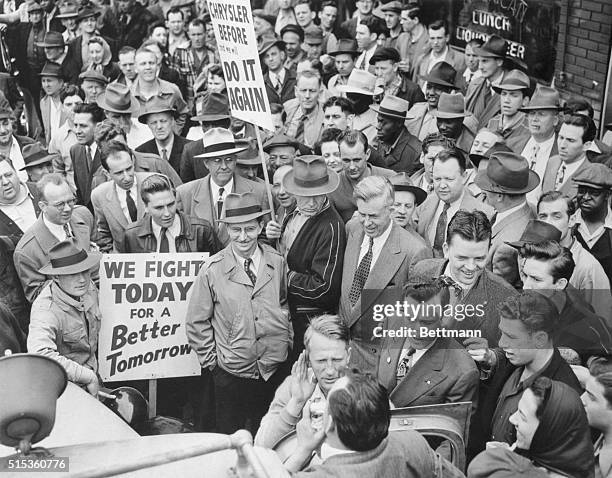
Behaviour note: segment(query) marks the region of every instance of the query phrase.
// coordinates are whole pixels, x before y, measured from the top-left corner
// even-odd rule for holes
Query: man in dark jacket
[[[135,0],[118,0],[116,3],[117,9],[108,8],[104,14],[103,21],[104,25],[101,31],[102,35],[115,39],[119,45],[139,48],[143,41],[147,35],[149,25],[155,22],[156,18],[148,9]]]
[[[295,334],[293,352],[297,358],[303,347],[303,338],[310,318],[327,313],[336,313],[340,292],[344,251],[346,243],[344,223],[326,196],[336,189],[339,183],[338,174],[327,167],[323,158],[319,156],[299,156],[294,160],[293,169],[283,177],[283,188],[295,197],[297,202],[296,208],[284,218],[282,225],[271,220],[266,227],[266,234],[269,240],[280,239],[280,247],[287,260],[288,268],[288,300]]]
[[[124,241],[121,250],[127,253],[157,252],[162,253],[199,252],[208,252],[211,256],[221,249],[213,229],[209,222],[205,220],[185,215],[177,211],[177,202],[175,190],[167,177],[160,174],[153,174],[144,180],[141,186],[141,196],[144,203],[146,213],[143,218],[127,227],[125,233]]]
[[[264,42],[259,50],[259,56],[268,69],[264,76],[264,81],[267,93],[270,103],[275,103],[282,104],[291,99],[295,98],[296,75],[294,70],[290,70],[284,67],[286,57],[285,44],[282,40],[277,40],[273,38]]]

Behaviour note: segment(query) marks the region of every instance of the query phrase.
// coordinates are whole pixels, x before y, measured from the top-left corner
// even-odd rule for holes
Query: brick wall
[[[559,25],[559,37],[555,69],[556,73],[556,85],[564,97],[575,96],[583,97],[591,102],[596,111],[596,120],[600,119],[602,103],[604,98],[609,61],[612,25],[612,0],[562,0],[562,7]]]

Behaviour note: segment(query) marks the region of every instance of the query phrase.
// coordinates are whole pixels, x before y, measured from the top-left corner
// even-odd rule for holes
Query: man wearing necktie
[[[436,279],[423,283],[409,283],[406,288],[404,300],[413,306],[423,305],[418,312],[410,317],[394,316],[388,322],[388,330],[400,330],[403,325],[414,332],[407,337],[387,338],[380,358],[378,374],[379,381],[389,392],[391,401],[397,408],[424,405],[472,401],[472,410],[476,410],[479,382],[479,373],[474,361],[469,354],[454,338],[444,337],[432,333],[443,328],[444,312],[450,304],[450,295],[453,294],[442,279]]]
[[[358,367],[363,371],[376,372],[381,351],[382,339],[373,336],[373,329],[380,324],[372,319],[372,306],[396,301],[400,299],[398,294],[406,281],[414,265],[420,260],[431,256],[431,252],[424,244],[415,242],[410,233],[391,221],[391,210],[394,200],[394,191],[387,179],[379,176],[367,176],[356,185],[354,191],[357,207],[357,216],[346,224],[347,244],[344,257],[343,274],[339,311],[340,317],[349,325],[351,332],[351,356],[350,365]]]
[[[203,377],[212,377],[215,400],[216,430],[221,433],[231,433],[248,426],[253,434],[267,410],[276,390],[288,373],[284,364],[288,356],[292,335],[287,301],[286,264],[282,255],[267,245],[257,243],[264,226],[263,218],[269,211],[263,210],[256,195],[250,192],[240,194],[231,193],[227,195],[222,221],[226,224],[230,239],[229,245],[210,259],[207,266],[202,268],[194,286],[187,314],[187,337],[200,362]]]

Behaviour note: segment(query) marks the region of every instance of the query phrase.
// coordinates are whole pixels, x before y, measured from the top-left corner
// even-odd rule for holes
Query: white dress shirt
[[[21,170],[25,165],[21,150],[16,138],[13,135],[12,139],[9,157],[13,166],[16,171],[19,178],[22,182],[27,182],[29,178],[25,170]]]
[[[163,160],[163,155],[162,150],[165,149],[166,151],[166,158],[169,162],[174,140],[174,134],[171,132],[168,144],[165,146],[161,145],[156,139],[155,141],[157,150],[158,150],[159,155]]]
[[[520,155],[526,158],[532,170],[537,173],[540,178],[540,184],[532,191],[527,194],[527,201],[531,203],[536,204],[541,194],[541,182],[543,179],[550,156],[556,140],[556,136],[554,133],[550,138],[542,142],[538,142],[531,136]]]
[[[12,204],[0,204],[0,210],[16,223],[17,226],[24,232],[32,226],[37,219],[33,203],[33,200],[28,191],[25,185],[21,184],[20,187],[19,197],[16,203]]]
[[[43,223],[49,230],[60,242],[66,240],[67,238],[66,232],[63,225],[60,225],[50,222],[43,213]],[[72,236],[74,236],[74,232],[71,228],[69,222],[67,225],[69,230],[71,231]]]
[[[219,199],[219,193],[220,187],[224,189],[221,199],[224,202],[228,194],[233,191],[233,177],[226,185],[222,186],[217,185],[211,177],[210,180],[210,184],[213,208],[216,209],[216,205]]]
[[[578,226],[578,231],[590,249],[594,246],[604,233],[606,229],[612,229],[612,211],[608,210],[608,213],[605,219],[604,224],[599,227],[591,233],[585,224],[580,210],[575,213],[576,223]]]
[[[370,263],[370,271],[375,264],[390,234],[393,225],[393,221],[390,221],[390,223],[385,231],[378,237],[374,238],[373,242],[372,251],[372,259]],[[361,246],[357,264],[359,264],[369,249],[370,237],[365,234]]]
[[[257,277],[259,274],[259,268],[262,261],[263,254],[258,246],[250,258],[252,261],[249,268],[255,275]],[[232,248],[235,257],[240,267],[244,270],[244,266],[246,259],[241,256]]]
[[[561,163],[557,172],[557,176],[555,178],[555,190],[559,189],[568,182],[569,178],[580,168],[587,159],[585,154],[582,159],[569,164],[562,162]],[[565,170],[562,182],[558,186],[556,181],[559,174],[565,164]]]
[[[355,67],[359,69],[368,70],[370,66],[369,62],[372,57],[377,49],[378,45],[375,42],[372,48],[365,50],[360,54],[355,63]]]
[[[430,244],[434,244],[435,236],[436,231],[439,218],[443,211],[445,203],[440,200],[435,214],[432,221],[429,226],[428,237],[430,241]],[[451,203],[447,211],[447,224],[458,210],[459,210],[465,193],[465,191],[463,191],[460,197],[455,201]],[[445,241],[446,239],[446,227],[444,233]]]
[[[271,71],[269,71],[269,76],[271,84],[272,84],[277,91],[280,91],[284,82],[285,78],[285,72],[286,72],[285,68],[281,68],[281,69],[278,74]]]
[[[166,236],[168,240],[169,248],[169,253],[176,253],[176,238],[180,235],[181,231],[181,222],[178,214],[176,214],[173,223],[166,231]],[[156,252],[160,252],[161,240],[161,227],[154,221],[152,221],[152,230],[156,238],[157,244],[156,248]]]
[[[119,187],[115,184],[114,186],[118,197],[121,209],[129,224],[133,222],[132,221],[127,204],[127,192],[124,188]],[[136,205],[138,195],[137,197],[138,192],[137,185],[135,180],[133,185],[130,190],[130,194]]]

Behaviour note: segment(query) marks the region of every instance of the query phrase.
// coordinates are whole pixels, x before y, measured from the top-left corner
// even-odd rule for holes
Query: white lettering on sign
[[[498,30],[509,31],[511,30],[511,24],[510,19],[505,16],[493,13],[480,10],[474,10],[472,13],[472,24],[478,25],[486,27],[490,27],[494,28]]]

